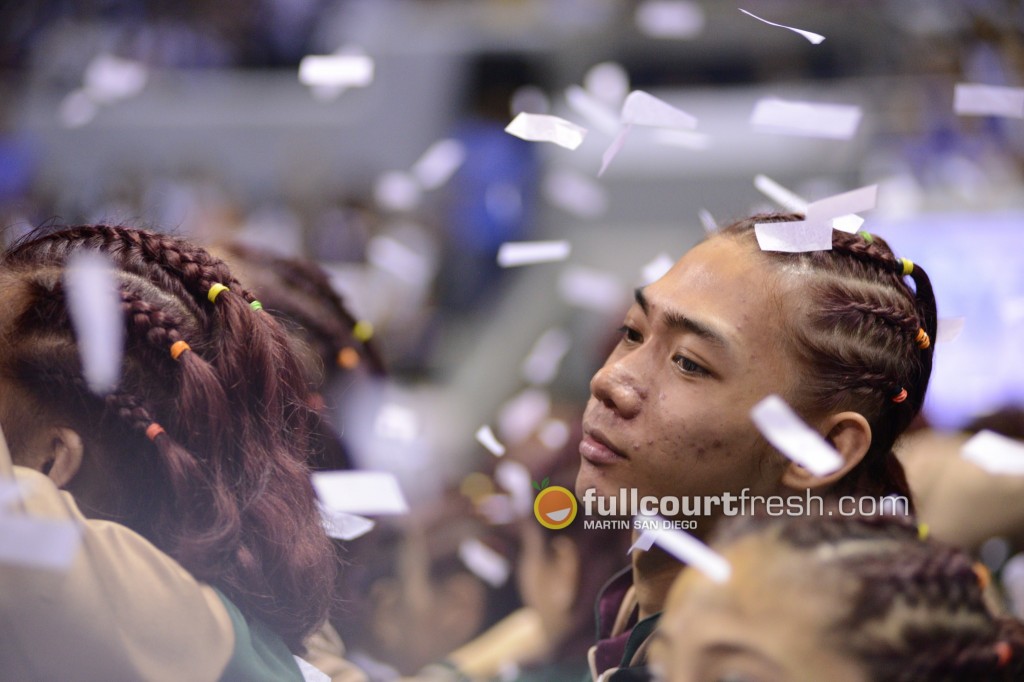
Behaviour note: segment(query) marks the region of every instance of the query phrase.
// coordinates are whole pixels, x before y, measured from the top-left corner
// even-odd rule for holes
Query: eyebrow
[[[662,314],[666,325],[671,329],[687,332],[724,349],[728,349],[729,345],[724,336],[706,324],[688,317],[680,312],[669,309]],[[649,315],[649,303],[642,287],[634,290],[635,301],[642,309],[645,315]]]

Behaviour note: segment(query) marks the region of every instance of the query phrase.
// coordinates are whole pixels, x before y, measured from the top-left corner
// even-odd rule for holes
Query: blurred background
[[[964,318],[960,337],[941,344],[926,417],[939,427],[958,428],[977,416],[1024,399],[1024,367],[1017,335],[1024,330],[1024,120],[957,116],[952,105],[956,82],[1024,86],[1024,10],[1018,0],[752,0],[745,8],[769,20],[826,35],[821,45],[743,15],[732,2],[591,0],[29,0],[0,6],[0,216],[8,241],[39,224],[105,221],[152,227],[207,242],[229,239],[319,261],[358,318],[371,322],[391,379],[357,395],[342,385],[338,416],[357,461],[395,470],[415,499],[492,457],[472,436],[485,423],[509,446],[540,433],[553,452],[564,448],[573,426],[558,405],[581,405],[635,287],[656,277],[713,226],[777,205],[755,188],[754,176],[765,174],[809,201],[877,182],[880,199],[864,225],[931,272],[947,330]],[[860,106],[863,117],[851,140],[820,139],[764,133],[748,124],[755,102],[770,97]],[[600,178],[601,156],[615,136],[621,99],[633,89],[645,90],[698,118],[697,129],[672,135],[635,133]],[[502,130],[521,111],[559,115],[590,130],[578,150],[520,140]],[[563,261],[502,270],[494,260],[502,242],[567,239],[572,253]],[[299,69],[308,54],[347,57],[358,73],[331,85]]]

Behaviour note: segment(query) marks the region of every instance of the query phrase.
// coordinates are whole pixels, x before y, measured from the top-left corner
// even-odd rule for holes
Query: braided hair
[[[832,584],[828,576],[838,576],[845,607],[829,633],[841,650],[860,662],[873,682],[937,682],[966,680],[1007,681],[1024,679],[1024,623],[991,613],[984,594],[988,579],[987,571],[964,551],[921,537],[918,528],[899,516],[842,517],[745,517],[721,526],[714,546],[721,548],[756,533],[794,550],[807,562],[799,579],[814,583]]]
[[[803,414],[852,410],[864,415],[872,430],[871,446],[861,462],[832,488],[836,495],[856,494],[878,496],[894,494],[911,499],[904,472],[892,451],[897,438],[906,430],[921,409],[931,373],[937,322],[936,302],[928,275],[920,266],[896,257],[883,238],[865,233],[852,234],[833,229],[832,250],[796,253],[760,252],[762,257],[799,278],[800,294],[788,322],[790,339],[803,366],[800,394],[794,397],[794,409]],[[747,240],[756,247],[755,224],[801,220],[801,215],[772,213],[752,216],[721,229],[717,236]]]
[[[172,556],[199,580],[216,586],[246,614],[264,621],[293,648],[327,616],[336,568],[332,546],[321,527],[305,459],[317,417],[309,406],[308,388],[286,331],[271,316],[264,314],[222,261],[182,239],[121,226],[87,225],[30,235],[8,249],[0,259],[0,268],[22,285],[14,300],[0,369],[41,412],[58,415],[75,427],[87,445],[87,459],[104,467],[109,476],[106,510]],[[62,276],[69,258],[84,250],[99,251],[112,261],[124,315],[126,340],[121,375],[115,389],[104,397],[92,394],[84,382],[76,341],[67,308]]]

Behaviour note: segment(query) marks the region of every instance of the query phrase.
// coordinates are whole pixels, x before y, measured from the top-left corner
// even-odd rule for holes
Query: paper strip
[[[528,469],[521,463],[509,460],[502,460],[496,467],[494,476],[496,483],[510,495],[513,509],[518,516],[527,516],[532,514],[533,504],[535,494],[531,486],[531,477]]]
[[[293,656],[303,676],[304,682],[331,682],[331,678],[326,674],[305,660],[297,656]]]
[[[624,145],[627,138],[632,129],[632,125],[626,125],[619,130],[619,132],[602,155],[602,163],[597,175],[600,178],[604,173],[613,159],[618,155]]]
[[[834,472],[843,466],[844,461],[837,451],[819,434],[804,423],[778,395],[771,395],[759,402],[751,411],[751,417],[757,427],[767,440],[784,455],[817,476],[824,476]]]
[[[346,541],[353,540],[366,534],[375,527],[375,521],[355,514],[333,511],[318,501],[322,524],[328,536],[332,538]]]
[[[432,190],[443,186],[462,165],[466,156],[465,146],[457,140],[451,139],[443,139],[431,145],[412,167],[411,173],[425,190]]]
[[[391,472],[377,471],[327,471],[312,473],[312,482],[319,499],[330,512],[340,512],[363,515],[379,515],[402,514],[408,512],[408,506],[395,476]]]
[[[692,129],[696,127],[698,122],[695,117],[683,111],[644,91],[636,90],[627,95],[622,108],[621,122],[627,125],[631,124],[654,127],[676,129]]]
[[[661,253],[654,259],[643,266],[641,277],[641,285],[645,286],[656,281],[665,275],[672,267],[676,262],[667,253]]]
[[[812,43],[816,45],[825,40],[825,36],[812,32],[788,26],[772,22],[755,15],[748,11],[740,8],[740,11],[766,24],[786,29],[798,33]]]
[[[586,129],[576,124],[556,116],[540,114],[531,114],[523,112],[518,114],[505,129],[508,133],[525,140],[531,141],[550,142],[574,151],[582,142],[587,133]]]
[[[71,521],[61,520],[40,519],[22,516],[0,516],[0,564],[12,564],[58,571],[63,571],[69,568],[76,555],[81,539],[81,533],[78,525]]]
[[[142,63],[105,54],[96,57],[87,64],[83,80],[83,88],[91,100],[97,103],[108,104],[140,94],[148,80],[148,70]]]
[[[862,115],[861,108],[852,105],[830,104],[782,100],[771,98],[758,101],[752,113],[750,123],[766,132],[835,139],[850,139],[856,132]]]
[[[125,331],[125,324],[119,287],[114,277],[112,264],[104,255],[89,251],[75,254],[69,260],[64,273],[64,286],[69,314],[75,331],[84,377],[91,391],[99,395],[105,395],[115,388],[120,377]]]
[[[640,32],[654,38],[671,39],[693,39],[703,32],[706,23],[704,11],[698,3],[687,0],[646,0],[637,7],[634,19],[637,27]]]
[[[965,317],[954,317],[952,318],[940,318],[937,322],[936,343],[946,343],[951,342],[958,338],[962,332],[965,324]]]
[[[999,116],[1019,118],[1024,118],[1024,88],[997,86],[978,84],[960,83],[955,85],[954,108],[955,113],[965,116]]]
[[[558,241],[507,242],[500,245],[497,257],[497,264],[504,268],[567,260],[571,252],[571,244],[563,239]]]
[[[544,332],[536,341],[521,365],[521,374],[526,381],[534,385],[546,385],[553,381],[557,374],[562,360],[571,348],[572,342],[571,335],[562,328],[553,328]]]
[[[793,253],[826,250],[832,250],[832,228],[828,225],[815,224],[805,221],[790,222],[760,223],[755,225],[755,233],[760,248],[765,251],[789,252]]]
[[[483,425],[475,433],[476,440],[495,456],[498,457],[504,456],[506,452],[506,448],[497,438],[489,425]]]
[[[650,530],[644,530],[639,536],[633,544],[627,551],[627,555],[631,555],[635,550],[645,551],[649,551],[653,545],[655,540],[655,536]]]
[[[853,214],[874,208],[877,200],[877,185],[872,185],[822,199],[811,203],[807,207],[805,220],[810,223],[826,223],[837,217]]]
[[[1024,475],[1024,444],[1012,439],[984,429],[972,437],[961,447],[961,454],[965,459],[974,463],[987,472],[997,475]]]
[[[460,542],[459,553],[460,558],[467,568],[490,586],[496,588],[503,586],[507,581],[511,571],[509,561],[503,556],[476,538],[471,538]]]
[[[727,582],[731,575],[731,566],[727,560],[698,539],[681,530],[671,528],[666,520],[657,517],[638,517],[634,522],[634,527],[645,528],[644,532],[653,535],[654,544],[656,544],[682,562],[702,572],[710,579],[719,583]]]
[[[607,212],[609,201],[606,189],[591,177],[570,169],[556,169],[547,174],[542,184],[542,192],[548,202],[574,215],[584,218],[595,218],[603,215]]]
[[[372,83],[374,76],[374,61],[366,55],[344,54],[334,55],[311,55],[303,57],[299,62],[298,80],[306,86],[355,87],[365,87]]]
[[[718,228],[717,223],[711,213],[705,209],[699,209],[698,216],[703,227],[707,233],[715,232]]]
[[[767,176],[759,174],[754,177],[754,184],[755,188],[767,197],[788,211],[802,214],[806,213],[808,205],[807,201]]]
[[[588,91],[577,85],[571,85],[566,90],[566,100],[569,107],[599,131],[608,135],[615,135],[620,127],[619,117],[616,111],[611,108]]]
[[[559,277],[558,288],[561,299],[567,304],[605,313],[623,304],[629,295],[627,289],[615,275],[603,271],[577,266],[569,266]]]
[[[539,388],[531,387],[521,391],[515,396],[507,401],[500,407],[497,418],[499,432],[506,443],[515,445],[529,438],[549,415],[551,410],[551,398],[547,392]]]

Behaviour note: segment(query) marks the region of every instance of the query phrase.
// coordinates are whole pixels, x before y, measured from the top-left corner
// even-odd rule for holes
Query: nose
[[[602,368],[597,371],[591,380],[590,384],[591,394],[607,407],[615,412],[624,419],[630,419],[636,416],[639,412],[647,392],[642,389],[635,373],[625,363],[626,357],[614,361],[610,358]]]

